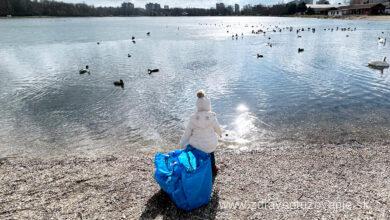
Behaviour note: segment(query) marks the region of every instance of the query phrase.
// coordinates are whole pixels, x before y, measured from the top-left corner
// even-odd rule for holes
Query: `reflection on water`
[[[267,146],[283,142],[304,143],[382,142],[388,140],[390,135],[390,70],[377,71],[367,67],[368,61],[390,57],[388,44],[377,44],[378,36],[390,38],[389,22],[349,21],[289,18],[237,17],[202,17],[197,18],[84,18],[12,19],[0,20],[0,148],[0,156],[15,153],[52,153],[92,149],[97,150],[171,148],[176,146],[184,128],[184,124],[195,108],[195,90],[205,89],[211,97],[213,108],[228,135],[223,137],[222,146],[251,148],[261,145]],[[298,39],[294,31],[268,32],[265,36],[251,34],[252,29],[271,26],[316,27],[316,33],[304,31]],[[323,28],[339,27],[357,27],[356,31],[346,33],[339,31],[324,31]],[[124,89],[114,87],[113,82],[123,78],[125,84]],[[89,64],[91,74],[80,75],[78,71]],[[232,40],[231,34],[243,33],[245,37]],[[147,69],[159,68],[159,72],[148,75]],[[304,48],[304,52],[297,54],[297,48]],[[132,43],[131,36],[136,36],[136,44]],[[263,58],[257,60],[257,53],[263,54]],[[145,36],[150,31],[152,36]]]
[[[225,132],[223,136],[223,141],[226,143],[230,143],[230,145],[239,145],[248,143],[250,141],[246,138],[250,138],[249,135],[254,133],[250,133],[255,131],[255,126],[253,122],[254,118],[255,117],[251,117],[248,107],[243,104],[239,104],[236,109],[237,111],[237,115],[235,119],[233,121],[231,125],[232,129],[225,128]]]
[[[235,135],[235,139],[234,141],[240,144],[244,144],[249,142],[251,137],[256,135],[255,130],[256,132],[256,127],[254,123],[255,117],[254,115],[253,117],[249,111],[248,107],[243,104],[239,104],[241,105],[238,105],[237,110],[238,115],[235,119],[233,123],[234,130],[233,131],[233,138]]]

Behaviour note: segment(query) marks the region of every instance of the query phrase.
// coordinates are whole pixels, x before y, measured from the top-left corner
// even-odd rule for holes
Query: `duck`
[[[369,67],[378,68],[389,68],[389,63],[386,62],[386,57],[384,57],[383,61],[370,61],[368,64]]]
[[[83,69],[79,70],[79,74],[83,74],[87,73],[90,74],[89,67],[90,66],[86,65],[85,69]]]
[[[128,55],[129,59],[131,56],[129,53]]]
[[[100,42],[97,42],[97,45],[100,45]]]
[[[135,40],[135,37],[133,35],[131,39],[134,40]]]
[[[150,36],[150,32],[147,32],[146,35],[149,36]]]
[[[263,55],[259,54],[257,54],[257,58],[263,58]]]
[[[302,48],[298,48],[298,53],[303,52],[305,50]]]
[[[148,74],[150,74],[154,72],[159,72],[159,69],[148,69]]]
[[[134,40],[132,40],[132,43],[135,44],[137,42]]]
[[[118,80],[120,81],[114,81],[114,83],[112,83],[116,86],[119,86],[123,88],[124,87],[124,83],[122,79]]]
[[[380,37],[378,37],[378,43],[383,44],[387,43],[386,42],[386,38]]]

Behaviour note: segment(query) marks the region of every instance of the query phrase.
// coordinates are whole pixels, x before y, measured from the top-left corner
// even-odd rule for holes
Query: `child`
[[[217,146],[218,142],[218,136],[221,137],[222,133],[221,129],[217,120],[215,113],[211,111],[211,104],[209,99],[205,95],[204,91],[202,89],[196,93],[198,98],[196,104],[197,108],[197,112],[192,115],[180,142],[180,145],[183,149],[189,145],[202,151],[208,153],[210,153],[213,176],[217,175],[218,169],[215,164],[215,159],[214,152]]]

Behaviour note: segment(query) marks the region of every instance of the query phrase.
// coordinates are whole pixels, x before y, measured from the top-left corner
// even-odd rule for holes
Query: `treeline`
[[[289,15],[300,14],[304,14],[307,10],[306,4],[303,2],[299,4],[292,3],[282,4],[278,4],[270,6],[265,6],[260,4],[252,7],[246,7],[241,11],[241,15],[249,15],[256,16],[254,15],[263,16],[278,16]]]
[[[127,3],[123,3],[121,7],[96,7],[87,5],[82,3],[78,4],[74,4],[54,1],[50,1],[46,0],[41,1],[33,0],[35,1],[27,0],[0,0],[0,16],[12,15],[13,16],[118,16],[141,15],[145,15],[144,9],[136,8],[131,8],[127,7]]]
[[[220,15],[224,16],[231,15],[238,15],[229,10],[217,11],[216,9],[188,8],[179,8],[163,9],[147,11],[142,8],[134,8],[131,3],[122,3],[122,5],[118,7],[96,7],[84,4],[85,3],[76,4],[44,0],[40,1],[34,0],[0,0],[0,16],[5,16],[9,15],[16,16],[215,16]],[[311,13],[310,8],[308,11],[305,3],[296,4],[294,3],[290,3],[286,4],[279,4],[271,6],[258,5],[252,6],[245,6],[239,15],[246,16],[278,16],[308,13]]]
[[[214,16],[218,14],[215,9],[194,8],[171,8],[169,9],[164,9],[148,11],[145,11],[145,15],[148,16]]]
[[[245,6],[239,14],[235,14],[232,10],[225,9],[225,10],[218,11],[212,8],[211,9],[207,9],[185,8],[187,9],[179,8],[175,8],[167,10],[161,10],[159,15],[180,16],[184,15],[193,16],[230,16],[234,15],[249,16],[280,16],[300,14],[313,14],[314,12],[312,8],[307,8],[306,4],[303,2],[299,4],[292,3],[282,4],[278,4],[270,6],[265,6],[260,4],[253,6]]]

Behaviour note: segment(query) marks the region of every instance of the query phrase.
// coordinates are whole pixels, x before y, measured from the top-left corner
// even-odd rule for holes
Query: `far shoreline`
[[[354,15],[337,17],[324,15],[304,15],[296,16],[292,15],[294,16],[20,16],[4,17],[0,17],[0,20],[16,19],[20,19],[33,18],[33,19],[40,18],[131,18],[148,17],[152,18],[154,17],[159,18],[163,17],[176,18],[183,18],[188,17],[192,18],[199,17],[230,17],[228,18],[235,17],[268,17],[291,18],[297,18],[320,19],[324,19],[347,20],[357,20],[380,21],[390,21],[390,15]]]
[[[326,19],[345,20],[360,20],[379,21],[390,21],[390,15],[350,15],[337,17],[324,15],[304,15],[302,16],[291,16],[294,17],[309,18]]]

